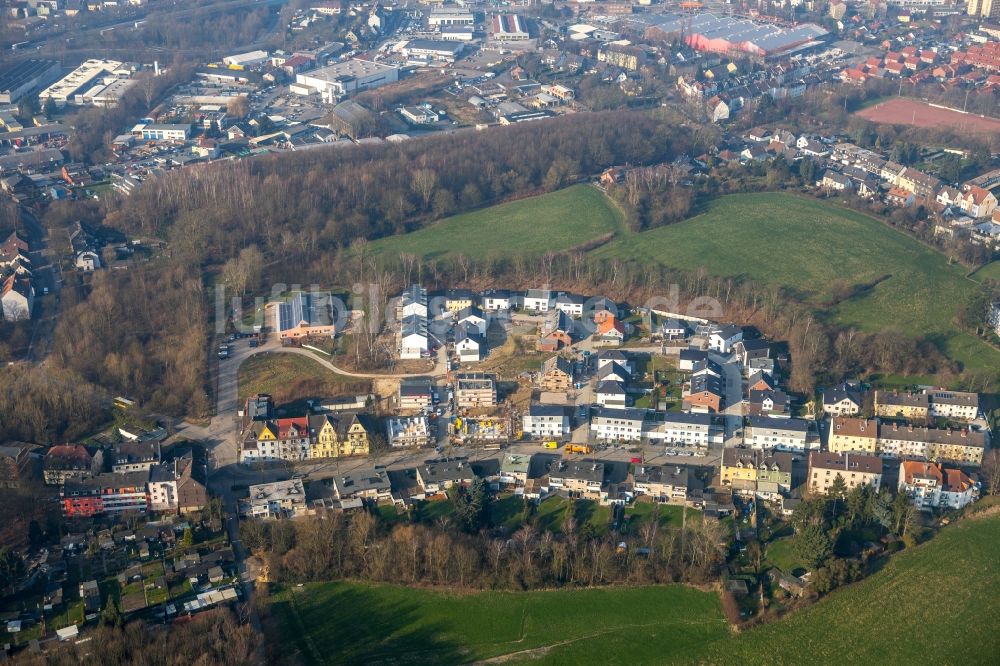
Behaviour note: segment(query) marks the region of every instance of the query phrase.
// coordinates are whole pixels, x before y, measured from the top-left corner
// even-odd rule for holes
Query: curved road
[[[207,427],[186,422],[178,423],[175,429],[177,435],[184,438],[202,440],[209,452],[209,473],[237,463],[237,441],[239,426],[237,412],[239,405],[238,382],[238,369],[243,362],[254,355],[264,353],[286,353],[306,356],[335,374],[362,379],[399,379],[426,376],[441,376],[447,373],[447,357],[444,345],[439,350],[435,367],[428,373],[405,373],[389,374],[352,372],[339,367],[307,350],[295,347],[283,347],[277,339],[272,337],[262,346],[252,349],[244,339],[230,345],[230,357],[219,362],[216,411]]]

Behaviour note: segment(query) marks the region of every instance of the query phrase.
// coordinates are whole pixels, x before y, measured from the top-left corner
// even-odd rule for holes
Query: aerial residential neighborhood
[[[0,43],[0,659],[15,664],[137,664],[613,663],[991,663],[996,660],[1000,460],[995,434],[1000,410],[1000,7],[990,0],[796,3],[640,2],[321,1],[5,0]]]

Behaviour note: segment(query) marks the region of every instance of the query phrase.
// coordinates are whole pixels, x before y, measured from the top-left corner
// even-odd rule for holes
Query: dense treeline
[[[47,644],[45,654],[26,651],[19,654],[13,662],[22,666],[139,666],[169,666],[179,664],[197,664],[201,666],[241,666],[255,662],[256,651],[261,639],[250,625],[237,619],[235,613],[227,608],[219,608],[202,612],[190,618],[179,618],[168,627],[159,627],[138,619],[123,626],[105,625],[94,630],[89,641],[58,645],[54,641]]]
[[[170,414],[207,415],[210,407],[205,387],[207,360],[208,313],[200,275],[177,266],[96,273],[89,288],[63,289],[66,306],[57,326],[51,360],[116,394],[124,394],[146,403],[147,407]]]
[[[304,520],[271,523],[247,522],[240,527],[244,544],[267,559],[270,579],[281,582],[303,582],[346,578],[390,583],[444,585],[465,588],[522,590],[561,586],[583,586],[679,582],[706,582],[716,577],[724,555],[724,529],[717,521],[692,518],[684,528],[659,528],[655,519],[644,525],[636,537],[594,536],[577,527],[571,514],[564,519],[562,534],[536,528],[530,516],[524,525],[509,535],[486,529],[473,533],[456,529],[454,525],[399,524],[390,528],[365,511],[346,514],[336,513]],[[617,547],[624,538],[627,548]]]
[[[272,10],[268,7],[246,10],[234,10],[218,11],[210,7],[196,10],[189,17],[179,20],[169,12],[151,12],[137,30],[112,30],[101,35],[105,46],[111,48],[140,48],[160,47],[166,50],[181,50],[208,53],[253,43],[259,39],[271,20]]]
[[[351,243],[416,228],[440,216],[506,198],[555,189],[614,164],[661,162],[695,147],[695,133],[673,126],[666,116],[636,113],[626,115],[585,114],[535,125],[467,133],[398,145],[369,146],[295,154],[189,169],[150,181],[132,197],[111,203],[104,222],[129,233],[165,236],[170,242],[168,255],[156,264],[134,266],[127,271],[98,272],[89,285],[63,289],[64,313],[56,330],[52,358],[56,363],[115,394],[130,395],[155,411],[175,415],[203,416],[211,412],[205,388],[209,319],[202,283],[202,270],[216,271],[237,293],[256,288],[264,268],[270,282],[352,282],[367,273],[351,275],[345,266]],[[73,215],[56,206],[45,222],[58,227]],[[147,98],[132,99],[118,108],[146,107]],[[18,427],[35,440],[45,429]],[[89,222],[96,210],[78,210]],[[152,81],[161,87],[170,84],[163,76]],[[149,97],[150,102],[163,91],[159,86]],[[79,149],[98,150],[96,143]]]
[[[318,279],[330,270],[330,252],[360,238],[371,239],[412,230],[444,215],[485,205],[509,197],[554,190],[617,163],[652,164],[691,151],[698,142],[697,132],[672,125],[664,116],[651,113],[582,114],[545,122],[481,132],[469,132],[400,144],[311,151],[185,170],[151,181],[132,197],[111,206],[107,223],[129,233],[164,235],[171,240],[175,254],[190,266],[224,261],[248,245],[258,244],[269,258],[281,258],[291,282],[301,281],[308,266]]]
[[[617,183],[608,187],[608,193],[626,213],[626,219],[632,231],[641,231],[680,221],[688,216],[695,202],[697,192],[689,183],[682,183],[683,174],[675,168],[666,166],[632,169],[626,173],[621,183]]]
[[[23,364],[0,367],[0,440],[13,439],[42,443],[56,443],[82,436],[106,421],[108,416],[100,400],[97,387],[90,384],[74,371],[55,367],[50,364],[36,366]]]

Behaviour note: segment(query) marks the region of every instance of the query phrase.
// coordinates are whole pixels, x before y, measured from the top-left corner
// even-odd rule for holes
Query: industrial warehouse
[[[744,53],[761,57],[789,56],[792,52],[820,45],[819,39],[829,33],[817,24],[807,23],[789,27],[766,23],[756,23],[749,20],[704,13],[691,16],[672,15],[668,16],[651,16],[645,33],[646,39],[665,40],[677,35],[683,35],[684,42],[692,49],[715,53]]]

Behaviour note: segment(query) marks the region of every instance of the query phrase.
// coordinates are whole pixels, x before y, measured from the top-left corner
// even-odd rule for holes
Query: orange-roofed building
[[[600,321],[595,321],[597,327],[594,336],[594,343],[602,346],[620,346],[624,341],[626,330],[624,324],[612,315],[603,316]]]
[[[918,508],[926,510],[939,509],[961,509],[977,499],[979,495],[978,488],[971,478],[958,469],[943,468],[937,463],[921,461],[903,460],[900,467],[898,490],[907,494]]]
[[[997,197],[990,191],[978,186],[973,186],[962,194],[959,203],[960,207],[971,217],[977,218],[990,217],[993,212],[997,207]]]

